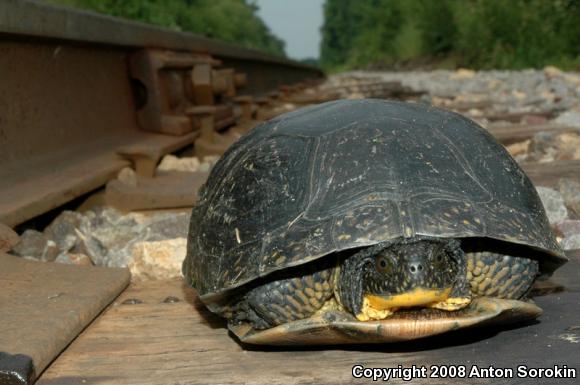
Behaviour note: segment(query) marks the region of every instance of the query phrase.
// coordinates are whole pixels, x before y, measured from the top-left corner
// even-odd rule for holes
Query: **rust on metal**
[[[126,184],[118,180],[113,180],[108,183],[106,187],[105,199],[107,204],[122,211],[161,209],[188,207],[192,207],[198,199],[197,192],[207,178],[208,173],[200,171],[196,172],[183,172],[176,171],[164,173],[153,178],[146,178],[138,177],[136,185],[132,185]]]
[[[53,359],[129,284],[130,274],[127,269],[119,269],[96,267],[84,267],[52,263],[42,263],[8,255],[0,252],[0,281],[4,282],[0,295],[0,301],[3,309],[0,313],[0,345],[3,351],[10,354],[23,354],[31,358],[36,373],[40,374]]]
[[[96,14],[34,2],[9,0],[0,3],[0,102],[0,152],[2,156],[0,172],[0,220],[10,226],[15,226],[103,186],[124,167],[134,165],[142,176],[152,176],[159,156],[192,144],[197,136],[201,123],[185,112],[192,107],[215,104],[214,129],[222,130],[234,125],[243,116],[242,107],[233,100],[241,86],[249,93],[260,93],[271,90],[283,82],[321,76],[320,70],[286,59],[274,57],[222,42]],[[141,151],[143,146],[153,146],[151,150]]]
[[[4,224],[0,222],[0,252],[7,252],[9,251],[20,242],[20,238],[18,234],[11,228]]]

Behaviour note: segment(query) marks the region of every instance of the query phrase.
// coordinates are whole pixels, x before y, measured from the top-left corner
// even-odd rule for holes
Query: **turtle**
[[[229,149],[218,161],[199,193],[199,199],[192,213],[182,274],[208,309],[226,319],[229,328],[244,342],[259,344],[319,344],[398,341],[423,337],[494,320],[506,321],[537,317],[542,311],[527,298],[537,276],[550,274],[567,260],[551,231],[542,203],[531,181],[505,149],[484,128],[460,114],[423,104],[372,99],[331,101],[290,112],[258,125]]]

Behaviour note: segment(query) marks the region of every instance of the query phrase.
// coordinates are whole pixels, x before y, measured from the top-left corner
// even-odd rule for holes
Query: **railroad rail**
[[[242,114],[239,110],[283,84],[291,84],[308,79],[319,78],[324,74],[317,68],[215,40],[97,14],[25,0],[5,0],[0,3],[0,205],[0,222],[15,226],[102,186],[123,168],[136,162],[140,170],[160,156],[190,145],[200,135],[203,116],[214,116],[218,127],[236,123]],[[204,112],[199,106],[211,106],[213,110]]]

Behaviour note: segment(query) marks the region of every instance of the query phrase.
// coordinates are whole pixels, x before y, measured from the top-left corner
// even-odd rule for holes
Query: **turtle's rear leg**
[[[509,255],[487,251],[467,252],[467,278],[470,284],[472,293],[476,296],[484,296],[511,299],[519,299],[525,297],[531,289],[532,285],[538,274],[538,262],[534,259]]]
[[[304,275],[274,280],[250,290],[244,298],[243,311],[233,317],[238,321],[249,321],[255,329],[264,329],[292,321],[309,317],[324,305],[333,295],[332,280],[333,268],[313,272],[308,272]]]

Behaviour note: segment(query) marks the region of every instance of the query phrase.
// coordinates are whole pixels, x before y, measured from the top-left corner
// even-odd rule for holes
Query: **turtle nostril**
[[[423,268],[424,268],[422,264],[417,262],[413,263],[410,263],[409,265],[409,269],[412,274],[417,274],[421,272],[422,272]]]

